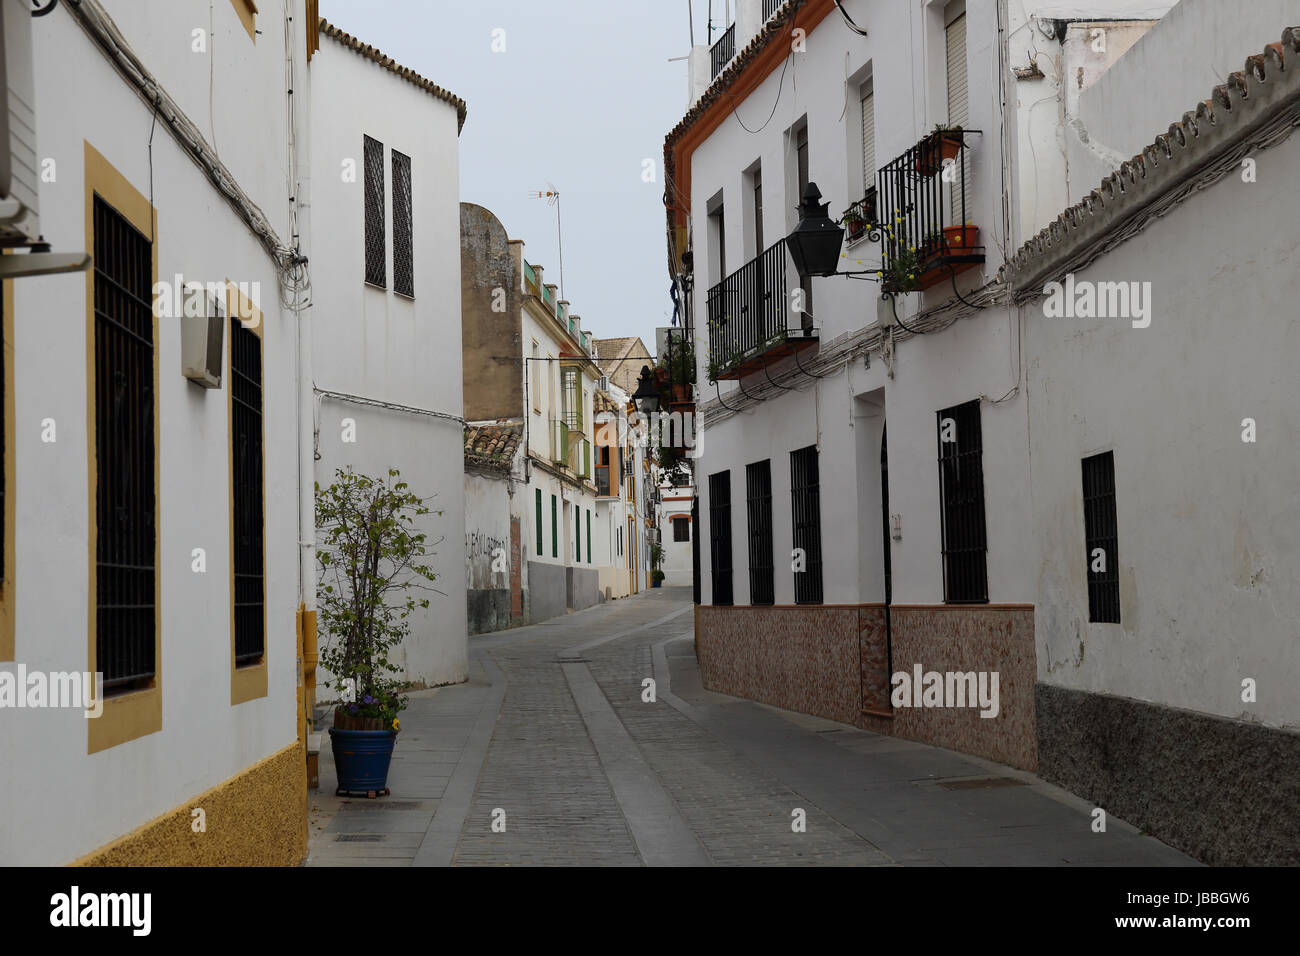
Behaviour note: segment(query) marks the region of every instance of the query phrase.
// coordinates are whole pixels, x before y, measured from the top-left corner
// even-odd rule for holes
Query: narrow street
[[[709,692],[700,683],[694,656],[690,589],[665,587],[541,624],[471,639],[472,671],[469,683],[411,694],[389,776],[390,797],[371,801],[334,797],[328,744],[321,750],[321,789],[311,794],[309,866],[362,865],[921,865],[1195,865],[1193,860],[1111,816],[1104,834],[1091,831],[1092,805],[1033,776],[969,756]],[[655,702],[643,701],[646,678],[655,680]]]

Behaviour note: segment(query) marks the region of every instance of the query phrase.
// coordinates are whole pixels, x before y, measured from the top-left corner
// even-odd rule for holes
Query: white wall
[[[152,173],[159,279],[170,281],[176,272],[206,281],[260,282],[263,319],[268,695],[233,707],[230,702],[230,575],[228,379],[220,390],[202,391],[181,376],[179,331],[174,318],[158,320],[160,561],[162,730],[87,756],[87,720],[76,710],[4,710],[0,749],[7,784],[0,789],[0,861],[7,865],[62,864],[91,851],[291,744],[296,739],[297,477],[294,321],[279,305],[276,274],[266,252],[160,123],[153,140]],[[87,668],[89,512],[86,375],[86,276],[74,274],[16,280],[14,284],[17,495],[16,659],[30,670],[83,671]],[[33,21],[38,155],[56,160],[56,180],[40,184],[41,228],[59,252],[92,248],[85,221],[84,141],[96,147],[145,197],[151,193],[147,140],[152,111],[128,87],[63,9]],[[257,161],[241,156],[240,133],[285,144],[283,28],[277,4],[260,16],[258,57],[247,59],[250,42],[229,4],[216,4],[217,140],[243,186],[277,224],[288,206],[281,145],[258,151]],[[208,59],[175,38],[208,13],[199,3],[152,5],[149,22],[135,4],[116,2],[107,5],[130,42],[201,127],[207,125]],[[206,549],[207,574],[191,572],[191,551]],[[41,421],[56,421],[57,442],[41,442]]]
[[[1295,688],[1300,682],[1294,627],[1300,607],[1295,583],[1300,560],[1294,517],[1300,512],[1300,419],[1294,403],[1295,365],[1300,328],[1294,304],[1300,294],[1292,253],[1300,239],[1287,177],[1276,173],[1300,164],[1300,141],[1294,139],[1258,154],[1259,181],[1245,184],[1235,174],[1198,194],[1077,276],[1078,281],[1150,281],[1154,305],[1150,328],[1135,329],[1124,319],[1052,319],[1026,314],[1026,350],[1035,357],[1029,370],[1040,680],[1291,728],[1300,726]],[[1080,458],[1110,449],[1115,456],[1121,624],[1088,623]],[[1250,676],[1258,682],[1258,703],[1243,704],[1241,680]],[[1257,420],[1258,442],[1242,443],[1242,420]]]
[[[450,415],[462,415],[461,351],[446,344],[459,342],[461,332],[457,109],[322,34],[320,48],[310,64],[313,102],[311,215],[313,306],[311,313],[314,375],[316,387]],[[336,469],[349,467],[376,476],[396,467],[415,494],[433,499],[428,504],[440,513],[425,518],[438,586],[447,596],[432,594],[430,607],[411,616],[412,632],[396,657],[408,680],[434,685],[465,680],[467,669],[464,551],[465,519],[462,428],[455,420],[354,404],[327,397],[318,404],[319,454],[315,475],[323,485],[333,480]],[[364,134],[384,143],[388,291],[364,284]],[[414,299],[393,293],[391,156],[394,149],[411,157],[413,201]],[[356,422],[356,442],[344,443],[342,422],[346,417]],[[345,182],[341,174],[346,160],[355,162],[356,181]]]

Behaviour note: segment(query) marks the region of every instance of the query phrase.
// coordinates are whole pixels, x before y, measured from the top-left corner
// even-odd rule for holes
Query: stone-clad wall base
[[[297,742],[111,843],[75,861],[73,865],[122,867],[128,866],[296,866],[306,857],[307,817],[306,758],[302,743]],[[206,832],[194,832],[192,810],[199,807],[205,811]]]
[[[946,605],[900,606],[891,606],[892,658],[894,672],[911,671],[919,662],[925,671],[950,672],[997,672],[999,689],[999,714],[991,718],[980,717],[979,708],[895,708],[893,733],[1031,771],[1037,769],[1034,700],[1036,676],[1036,655],[1033,605]]]
[[[890,688],[883,605],[728,607],[701,605],[696,610],[696,649],[703,682],[708,689],[846,723],[879,733],[901,736],[976,755],[1031,771],[1037,768],[1034,710],[1035,656],[1033,606],[891,606],[892,670],[910,673],[917,662],[927,671],[997,671],[999,675],[999,716],[981,719],[978,708],[896,708],[890,718]]]
[[[1300,865],[1300,734],[1127,698],[1085,692],[1038,683],[1037,694],[1040,772],[1043,777],[1095,802],[1100,807],[1206,863],[1221,865]]]

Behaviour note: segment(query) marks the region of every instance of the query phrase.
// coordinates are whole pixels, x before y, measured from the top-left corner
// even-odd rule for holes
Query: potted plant
[[[908,293],[917,290],[917,276],[923,269],[923,258],[917,249],[901,240],[890,245],[889,252],[878,275],[881,281],[883,291],[893,294]]]
[[[945,161],[956,160],[964,143],[964,135],[961,126],[949,127],[938,123],[934,130],[922,141],[917,150],[915,162],[917,172],[927,178],[935,175],[942,167]]]
[[[669,350],[660,360],[659,371],[666,376],[669,390],[668,404],[678,406],[691,404],[691,386],[696,380],[696,366],[693,345],[689,339],[674,339]]]
[[[652,570],[651,578],[652,580],[652,588],[660,588],[666,576],[664,571],[658,568]]]
[[[843,213],[842,223],[846,231],[847,242],[855,242],[865,234],[867,222],[858,209],[856,204]]]
[[[427,563],[426,534],[416,528],[416,518],[432,513],[392,468],[384,479],[340,469],[328,489],[315,485],[315,520],[318,538],[317,557],[320,573],[317,595],[319,627],[324,640],[319,660],[330,676],[327,686],[339,694],[330,735],[338,779],[336,794],[362,793],[370,797],[388,793],[386,779],[399,726],[398,715],[408,701],[400,694],[399,667],[391,662],[389,654],[410,632],[409,617],[417,607],[428,608],[428,598],[417,598],[411,591],[426,590],[436,576]]]
[[[666,576],[661,567],[663,561],[664,553],[662,545],[658,543],[652,543],[650,546],[650,558],[652,569],[651,575],[652,583],[652,587],[661,587],[663,581]]]
[[[979,245],[979,232],[978,228],[969,223],[963,226],[959,225],[948,226],[943,229],[944,242],[947,254],[954,255],[965,254]]]

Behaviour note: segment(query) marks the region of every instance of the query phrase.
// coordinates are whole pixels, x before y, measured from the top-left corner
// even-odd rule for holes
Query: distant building
[[[595,339],[597,361],[605,375],[628,395],[635,393],[637,386],[637,379],[643,367],[654,366],[655,360],[639,337],[618,337],[618,338]]]
[[[460,203],[462,326],[465,418],[475,425],[501,421],[521,423],[520,462],[511,480],[520,482],[509,512],[521,522],[519,571],[522,602],[520,620],[534,622],[597,604],[599,574],[593,557],[596,503],[593,400],[602,376],[592,339],[551,284],[544,283],[544,269],[525,260],[523,241],[509,239],[504,227],[491,211],[471,203]],[[467,516],[466,541],[500,538],[502,516],[497,495],[474,501],[475,508]],[[496,615],[479,617],[478,628],[502,618]]]

